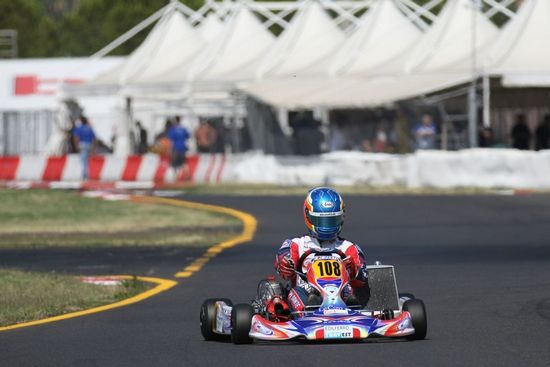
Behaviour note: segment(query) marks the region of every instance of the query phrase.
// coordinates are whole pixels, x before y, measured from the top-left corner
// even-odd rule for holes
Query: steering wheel
[[[348,256],[339,249],[323,251],[311,249],[309,249],[302,254],[297,263],[295,267],[295,271],[297,275],[305,281],[307,281],[307,277],[303,270],[303,264],[306,258],[312,254],[317,255],[331,255],[335,254],[339,256],[343,260]]]

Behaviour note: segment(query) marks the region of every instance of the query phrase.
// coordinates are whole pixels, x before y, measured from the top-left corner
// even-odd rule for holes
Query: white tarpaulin
[[[377,74],[381,74],[381,70],[390,75],[401,72],[403,63],[402,58],[407,51],[417,43],[422,33],[397,7],[394,1],[377,1],[361,19],[358,28],[348,38],[331,60],[330,74],[343,76],[364,75],[378,68]]]
[[[274,37],[260,22],[249,9],[243,6],[225,22],[221,36],[213,41],[204,52],[200,54],[186,72],[186,82],[201,83],[205,82],[224,83],[235,81],[249,80],[253,78],[253,74],[259,60],[267,51],[273,43]]]
[[[517,15],[504,27],[498,40],[492,48],[489,57],[490,61],[489,74],[494,75],[503,75],[503,86],[550,86],[550,0],[525,0],[518,11]]]
[[[345,35],[317,2],[306,2],[293,19],[290,25],[279,37],[265,56],[256,72],[257,77],[261,79],[270,78],[274,79],[294,76],[298,77],[327,75],[328,70],[327,59],[341,46],[345,39]]]
[[[498,34],[498,28],[478,10],[474,8],[472,0],[448,0],[435,22],[420,40],[418,44],[408,56],[405,68],[406,73],[439,73],[472,72],[473,63],[472,58],[477,57],[476,64],[481,67],[480,51],[487,48],[496,38]],[[473,43],[475,38],[475,47]]]
[[[184,73],[185,68],[194,58],[204,45],[204,41],[183,15],[174,9],[170,9],[159,21],[144,41],[126,60],[123,64],[98,77],[93,82],[97,84],[108,84],[125,85],[130,84],[172,82],[178,79],[166,78],[167,71],[177,69],[180,74]],[[183,80],[183,74],[179,79]]]

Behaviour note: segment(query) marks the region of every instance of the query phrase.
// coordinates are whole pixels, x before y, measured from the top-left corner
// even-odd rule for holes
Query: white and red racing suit
[[[336,239],[327,241],[320,241],[314,237],[307,235],[303,235],[305,236],[288,239],[283,243],[279,249],[275,259],[275,268],[282,278],[290,281],[292,288],[288,296],[288,300],[290,305],[293,310],[300,311],[309,303],[308,298],[314,291],[312,287],[294,273],[291,274],[281,271],[282,265],[290,259],[295,266],[301,257],[308,249],[319,250],[341,250],[347,257],[348,270],[350,278],[350,288],[345,298],[355,298],[363,307],[367,302],[369,297],[368,276],[365,257],[359,246],[347,240],[337,237]],[[303,265],[306,269],[313,256],[306,258]]]

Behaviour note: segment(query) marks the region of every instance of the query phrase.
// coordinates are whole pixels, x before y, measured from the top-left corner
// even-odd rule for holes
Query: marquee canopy
[[[123,86],[154,84],[158,85],[179,83],[181,94],[189,96],[206,88],[229,98],[228,91],[239,89],[271,104],[285,107],[342,106],[370,106],[432,92],[468,81],[486,70],[494,75],[505,74],[505,79],[513,75],[527,75],[531,72],[550,73],[547,61],[550,57],[550,23],[546,21],[550,16],[550,0],[525,0],[518,14],[501,32],[475,4],[475,0],[447,0],[438,17],[427,11],[442,0],[432,0],[424,9],[409,0],[371,0],[344,2],[348,8],[342,10],[340,2],[306,0],[294,3],[272,3],[281,13],[266,13],[265,3],[243,2],[217,3],[208,17],[201,19],[204,11],[188,20],[173,1],[167,6],[167,10],[142,45],[128,57],[124,64],[100,76],[93,83],[115,84]],[[276,38],[267,28],[275,23],[286,29]],[[432,20],[434,24],[420,26],[420,14]],[[366,11],[359,19],[355,14],[362,5]],[[200,24],[195,29],[190,24],[198,20]]]

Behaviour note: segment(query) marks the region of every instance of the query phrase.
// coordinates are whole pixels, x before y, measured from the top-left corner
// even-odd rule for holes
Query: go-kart
[[[398,294],[393,266],[377,263],[367,267],[370,296],[366,305],[345,303],[343,294],[350,280],[343,259],[347,256],[340,251],[326,251],[308,250],[300,258],[296,266],[296,274],[313,288],[318,295],[319,304],[308,305],[300,311],[279,310],[279,315],[273,312],[273,299],[285,299],[288,292],[272,277],[260,282],[256,298],[249,304],[239,304],[233,305],[231,301],[223,298],[206,300],[202,305],[200,312],[200,322],[201,332],[205,340],[222,340],[230,337],[232,342],[239,344],[252,343],[253,339],[272,341],[295,339],[314,340],[340,340],[365,339],[372,336],[389,337],[404,337],[410,340],[424,339],[427,332],[427,318],[423,300],[415,299],[412,294]]]

